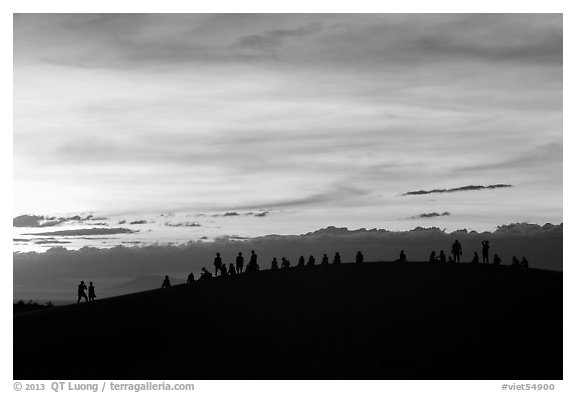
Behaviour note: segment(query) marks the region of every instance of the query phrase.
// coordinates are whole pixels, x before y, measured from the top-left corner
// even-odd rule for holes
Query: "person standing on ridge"
[[[244,258],[241,251],[238,255],[236,258],[236,272],[239,274],[243,273],[244,262]]]
[[[221,271],[221,275],[222,273],[222,258],[220,257],[220,253],[217,253],[215,258],[214,260],[215,272],[214,276],[217,277],[218,275],[218,271]]]
[[[483,241],[482,242],[482,253],[483,263],[489,264],[489,241],[485,240]]]
[[[455,262],[459,264],[460,260],[462,253],[462,247],[458,240],[455,240],[455,241],[452,246],[451,251]]]
[[[78,286],[78,298],[77,302],[78,304],[83,297],[87,302],[88,300],[88,298],[85,292],[87,289],[87,288],[85,284],[82,280]]]
[[[95,293],[95,289],[92,282],[89,283],[88,292],[88,301],[94,301],[96,297]]]

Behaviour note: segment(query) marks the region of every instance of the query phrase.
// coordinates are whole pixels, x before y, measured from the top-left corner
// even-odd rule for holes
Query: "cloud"
[[[130,229],[124,228],[89,228],[91,229],[86,229],[66,230],[50,232],[38,233],[29,233],[24,235],[39,236],[79,236],[102,235],[127,234],[139,232]]]
[[[447,193],[465,191],[476,191],[480,190],[489,189],[505,188],[512,187],[512,185],[506,184],[496,184],[494,185],[483,186],[481,185],[472,185],[454,188],[446,189],[421,190],[417,191],[409,191],[401,195],[403,196],[414,195],[423,195],[437,193]]]
[[[67,244],[72,243],[68,241],[50,240],[36,240],[38,241],[34,241],[34,243],[39,245],[46,244]]]
[[[449,216],[450,214],[450,213],[446,211],[442,213],[435,212],[429,213],[423,213],[416,216],[411,217],[409,217],[413,219],[422,218],[432,218],[444,216]]]
[[[253,214],[255,215],[253,216],[258,217],[265,217],[271,212],[269,211],[261,211]]]
[[[174,223],[170,223],[168,222],[164,225],[171,227],[200,227],[201,225],[200,223],[194,222],[188,222]]]
[[[136,221],[132,221],[128,224],[134,225],[138,225],[147,224],[147,221],[145,220],[134,220]]]
[[[54,226],[69,222],[89,222],[93,225],[107,225],[106,223],[98,222],[91,222],[94,221],[99,221],[108,219],[104,217],[94,217],[92,214],[84,217],[77,215],[69,217],[48,217],[41,215],[21,215],[13,218],[13,227],[35,227],[37,228]]]

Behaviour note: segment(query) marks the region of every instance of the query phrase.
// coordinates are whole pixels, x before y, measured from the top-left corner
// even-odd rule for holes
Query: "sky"
[[[334,225],[352,228],[381,228],[404,231],[420,226],[456,229],[495,230],[498,225],[519,222],[560,224],[562,220],[562,16],[558,14],[143,14],[15,14],[14,19],[14,218],[14,251],[45,250],[55,245],[78,249],[84,245],[109,246],[212,240],[223,236],[239,238],[279,234],[300,234]]]

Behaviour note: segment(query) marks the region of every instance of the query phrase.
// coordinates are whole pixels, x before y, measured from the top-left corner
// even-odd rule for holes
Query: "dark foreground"
[[[507,266],[429,264],[367,263],[362,265],[322,266],[275,272],[266,271],[250,276],[226,278],[100,300],[90,304],[72,305],[14,315],[14,379],[434,379],[562,379],[562,274],[557,272],[513,269]]]

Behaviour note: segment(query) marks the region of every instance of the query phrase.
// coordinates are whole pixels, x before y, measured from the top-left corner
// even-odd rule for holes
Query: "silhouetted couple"
[[[83,297],[87,303],[89,301],[94,301],[96,297],[95,293],[95,289],[92,282],[91,281],[88,288],[83,281],[82,280],[78,286],[78,297],[77,302],[78,304]],[[86,295],[86,290],[88,290],[88,295]]]
[[[514,256],[513,255],[511,267],[521,267],[528,268],[529,266],[529,264],[526,258],[524,257],[522,257],[522,261],[519,261],[516,256]]]
[[[446,256],[443,250],[441,250],[439,256],[436,256],[436,252],[434,251],[432,251],[429,257],[429,262],[436,262],[445,263],[446,261]]]

